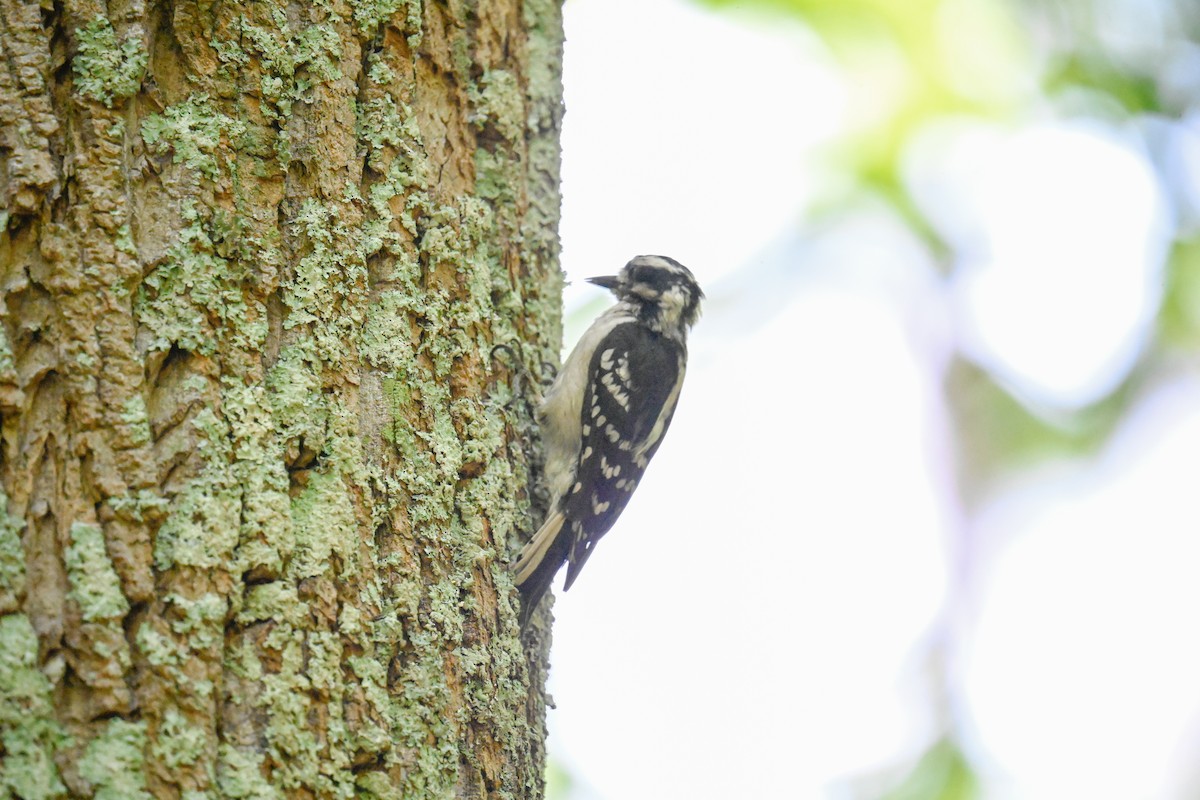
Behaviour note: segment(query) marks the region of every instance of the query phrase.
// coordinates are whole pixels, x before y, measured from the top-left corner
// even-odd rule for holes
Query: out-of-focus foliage
[[[1051,94],[1086,89],[1117,102],[1126,115],[1160,114],[1179,116],[1196,107],[1200,89],[1196,44],[1200,37],[1200,7],[1190,0],[1060,0],[1049,2],[1024,1],[1016,6],[1030,22],[1031,30],[1040,35],[1047,60],[1042,83]]]
[[[927,751],[901,783],[883,795],[882,800],[972,800],[980,796],[978,783],[966,759],[953,742],[943,738]]]
[[[1177,240],[1169,262],[1164,303],[1159,315],[1160,335],[1164,345],[1194,352],[1200,349],[1200,236],[1194,235],[1190,238]]]
[[[547,763],[545,793],[546,800],[559,800],[572,797],[576,789],[575,782],[569,770],[553,758],[550,758]]]
[[[1162,294],[1150,339],[1109,394],[1081,408],[1051,409],[1037,405],[960,352],[946,373],[946,396],[954,421],[960,468],[958,486],[968,509],[1002,475],[1036,460],[1094,452],[1106,441],[1144,389],[1168,377],[1200,349],[1200,125],[1200,3],[1191,0],[725,0],[695,0],[701,5],[737,13],[756,12],[798,19],[818,36],[847,78],[849,131],[823,158],[839,174],[827,195],[816,199],[811,215],[853,215],[867,199],[884,200],[927,248],[930,259],[951,279],[961,264],[961,254],[914,194],[908,159],[919,135],[940,121],[966,118],[1013,128],[1048,120],[1086,120],[1133,140],[1146,157],[1167,204]],[[976,795],[976,783],[949,730],[926,753],[887,798],[968,798]]]
[[[1102,401],[1070,414],[1059,414],[1052,417],[1032,413],[1014,395],[1003,388],[980,367],[964,359],[958,359],[950,366],[946,379],[946,394],[954,399],[956,436],[962,450],[971,454],[971,458],[961,460],[959,482],[963,503],[970,506],[980,499],[992,469],[1001,464],[1014,468],[1031,465],[1046,458],[1064,455],[1087,455],[1093,453],[1115,428],[1131,396],[1140,384],[1138,372]]]
[[[1156,171],[1174,227],[1156,339],[1113,393],[1092,406],[1065,413],[1035,406],[976,365],[964,364],[950,372],[948,394],[964,436],[964,489],[969,496],[994,477],[1035,457],[1084,452],[1101,445],[1166,346],[1193,348],[1200,344],[1200,195],[1194,184],[1200,165],[1181,169],[1176,138],[1187,129],[1196,138],[1200,99],[1200,4],[1187,0],[843,0],[698,0],[704,6],[743,13],[750,11],[798,18],[821,38],[847,77],[852,132],[823,157],[841,174],[835,191],[817,199],[813,214],[853,214],[867,196],[882,198],[926,245],[933,261],[953,275],[958,254],[913,194],[905,159],[918,135],[938,120],[970,118],[1011,126],[1046,118],[1086,118],[1136,132]]]
[[[871,191],[888,200],[935,251],[943,248],[935,228],[919,212],[903,182],[902,169],[905,148],[930,120],[960,113],[1002,120],[1013,115],[1029,100],[1034,84],[1030,44],[1023,35],[1015,9],[992,0],[852,0],[833,3],[816,0],[706,0],[709,6],[745,11],[753,7],[799,17],[821,37],[846,73],[852,94],[850,112],[853,134],[840,141],[828,157],[856,179],[859,190]],[[843,204],[853,205],[861,199],[854,192],[828,199],[833,213]]]

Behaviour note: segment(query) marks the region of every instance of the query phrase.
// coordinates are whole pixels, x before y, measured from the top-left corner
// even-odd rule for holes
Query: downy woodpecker
[[[573,350],[536,411],[545,450],[545,477],[551,498],[547,519],[521,552],[513,568],[522,599],[520,626],[524,628],[563,562],[569,564],[563,591],[570,588],[599,539],[611,528],[624,509],[670,425],[685,376],[688,331],[698,318],[703,293],[688,268],[665,256],[645,255],[634,258],[615,276],[589,278],[589,282],[612,291],[619,301],[596,319]]]

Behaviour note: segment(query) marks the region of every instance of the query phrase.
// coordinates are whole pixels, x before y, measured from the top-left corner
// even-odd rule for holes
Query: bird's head
[[[640,255],[629,261],[617,275],[588,278],[589,282],[611,290],[619,300],[634,307],[639,317],[652,327],[665,334],[677,334],[682,338],[700,315],[700,301],[705,296],[689,269],[672,258],[656,255]]]

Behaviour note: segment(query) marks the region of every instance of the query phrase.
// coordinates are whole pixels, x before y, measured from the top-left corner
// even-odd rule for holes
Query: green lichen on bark
[[[335,473],[319,473],[313,475],[300,495],[293,501],[291,511],[296,547],[287,569],[288,575],[296,581],[326,573],[331,563],[336,563],[339,577],[351,578],[358,572],[357,553],[357,526],[353,507],[342,477]]]
[[[169,515],[158,531],[155,541],[155,566],[160,571],[179,566],[210,569],[227,564],[237,543],[241,509],[241,488],[226,466],[231,458],[228,423],[207,408],[198,414],[192,423],[200,436],[199,447],[206,460],[201,475],[192,481],[175,498]]]
[[[10,613],[18,608],[19,598],[24,594],[26,577],[24,564],[25,554],[20,540],[21,522],[8,514],[8,498],[0,488],[0,614]]]
[[[283,446],[277,434],[268,389],[261,385],[248,386],[238,381],[228,381],[222,396],[222,404],[233,445],[225,469],[219,470],[223,480],[232,479],[235,489],[240,495],[240,512],[236,551],[233,568],[237,572],[257,571],[266,574],[276,574],[295,548],[295,535],[289,511],[288,478],[284,463]]]
[[[129,604],[121,589],[120,582],[107,554],[102,530],[99,526],[83,523],[74,523],[70,530],[70,542],[64,555],[70,586],[70,596],[76,603],[84,620],[88,622],[103,622],[122,618],[129,610]]]
[[[12,385],[16,380],[15,364],[11,347],[7,333],[0,326],[0,383]]]
[[[121,405],[120,417],[129,433],[129,443],[134,446],[150,443],[151,437],[147,415],[147,411],[144,398],[139,395],[131,395]]]
[[[210,741],[206,731],[195,726],[176,709],[167,709],[152,745],[151,751],[158,761],[169,768],[175,768],[196,763],[207,755],[210,745]]]
[[[264,774],[265,755],[255,750],[239,748],[222,743],[218,759],[217,785],[222,796],[239,800],[283,800],[287,795],[270,781]]]
[[[86,195],[91,215],[55,229],[36,256],[53,260],[54,301],[101,307],[53,352],[65,356],[39,373],[65,398],[39,438],[81,458],[84,468],[29,480],[75,494],[40,499],[21,477],[20,519],[0,537],[0,614],[23,603],[21,525],[34,525],[38,549],[70,532],[61,565],[71,599],[65,648],[81,671],[52,679],[88,713],[24,736],[34,750],[20,773],[85,796],[534,797],[540,790],[540,675],[518,641],[508,557],[534,523],[528,496],[531,412],[510,383],[513,374],[553,359],[558,352],[556,111],[536,57],[557,58],[558,8],[550,2],[535,26],[519,3],[328,2],[283,6],[252,2],[127,8],[116,23],[69,17],[79,46],[69,77],[79,98],[62,153],[82,141],[95,149],[63,201]],[[24,332],[7,362],[0,340],[0,390],[31,347]],[[39,675],[36,636],[20,657]],[[69,770],[35,772],[68,750]],[[491,356],[498,343],[516,355],[506,365]],[[39,605],[39,630],[60,624]],[[93,82],[103,73],[120,78],[106,90]],[[117,351],[136,368],[113,370]]]
[[[355,344],[363,322],[367,289],[367,275],[360,228],[341,219],[337,209],[309,199],[303,202],[292,223],[293,232],[305,243],[307,251],[296,265],[294,274],[286,287],[283,298],[289,312],[284,325],[288,328],[305,328],[316,348],[315,356],[326,365],[335,368],[356,357]],[[358,199],[352,193],[348,199]],[[351,186],[348,191],[357,193]]]
[[[157,516],[167,508],[169,504],[166,500],[147,489],[138,489],[108,498],[108,506],[117,514],[126,516],[140,522],[145,520],[150,516]],[[144,402],[142,406],[141,416],[145,416]]]
[[[173,105],[160,114],[151,115],[144,120],[141,126],[142,139],[152,153],[163,154],[171,153],[174,164],[182,164],[199,176],[210,179],[217,178],[223,165],[222,154],[228,155],[229,145],[235,144],[245,131],[245,125],[242,121],[214,110],[211,97],[205,93],[195,93],[182,102]]]
[[[28,618],[22,614],[0,615],[0,797],[54,798],[66,796],[66,789],[54,760],[55,752],[68,742],[65,730],[55,719],[52,688],[49,681],[38,668],[38,638]]]
[[[146,276],[139,287],[133,309],[137,321],[155,336],[149,346],[154,350],[166,350],[173,346],[211,356],[221,348],[261,346],[266,336],[266,326],[251,312],[243,290],[239,266],[220,254],[221,243],[237,236],[238,232],[218,214],[202,211],[193,200],[184,200],[181,212],[181,225],[166,253],[163,263]],[[184,158],[190,168],[199,168]]]
[[[79,49],[72,62],[76,89],[83,96],[98,101],[111,108],[115,101],[131,97],[139,89],[146,69],[148,54],[140,36],[130,35],[120,41],[110,21],[105,17],[99,17],[75,31]]]
[[[93,787],[93,800],[154,800],[146,788],[146,780],[143,770],[144,754],[147,744],[145,723],[112,718],[88,744],[79,764],[80,775]]]

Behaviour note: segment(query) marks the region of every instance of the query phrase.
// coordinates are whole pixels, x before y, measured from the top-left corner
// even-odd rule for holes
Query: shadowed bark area
[[[520,645],[508,561],[538,517],[527,490],[536,441],[520,373],[556,359],[560,340],[558,245],[561,24],[559,0],[414,0],[263,2],[0,0],[0,419],[0,798],[538,797],[542,791],[546,640]]]

